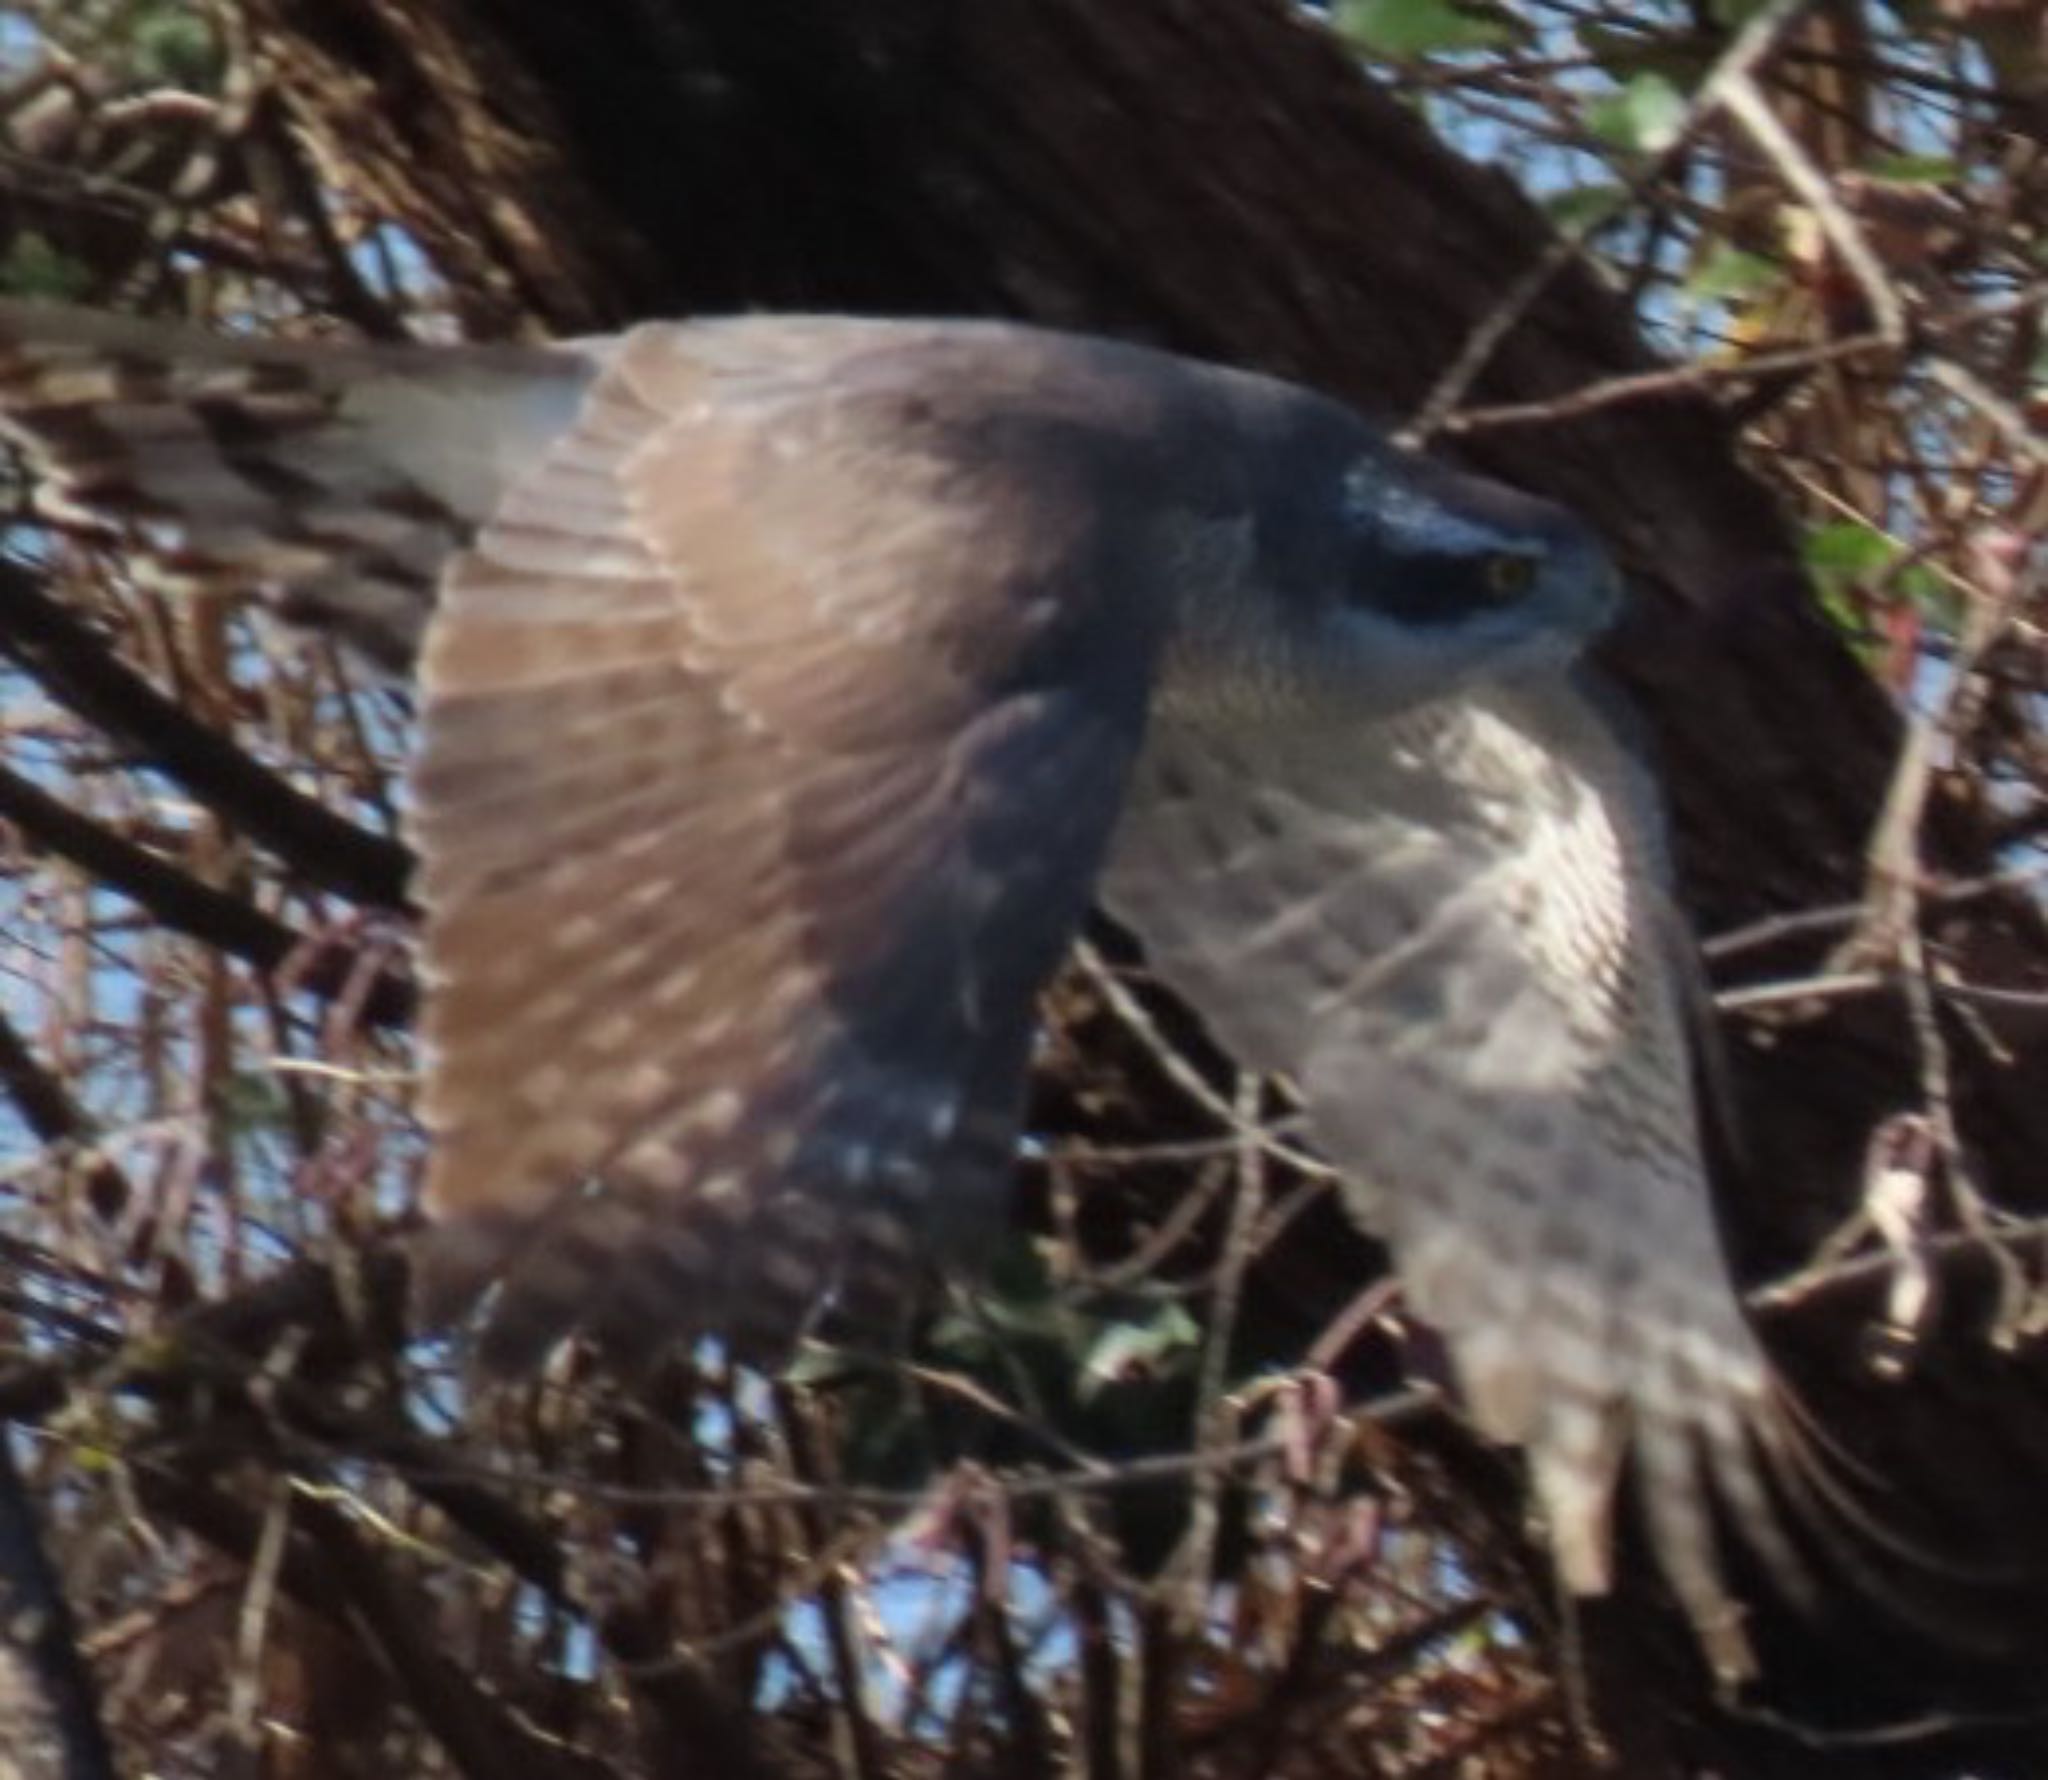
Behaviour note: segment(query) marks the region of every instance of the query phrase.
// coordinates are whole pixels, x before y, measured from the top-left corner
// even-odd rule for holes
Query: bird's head
[[[1339,531],[1345,554],[1324,615],[1338,635],[1348,635],[1372,662],[1385,662],[1398,678],[1458,683],[1565,666],[1618,615],[1622,584],[1605,548],[1586,524],[1565,508],[1391,446],[1377,446],[1348,465],[1341,480]]]
[[[1290,722],[1325,711],[1335,719],[1374,721],[1482,684],[1565,669],[1618,613],[1621,579],[1598,537],[1570,511],[1396,446],[1349,412],[1318,401],[1261,458],[1250,477],[1248,520],[1237,529],[1238,556],[1225,575],[1182,605],[1182,624],[1162,688],[1169,703],[1193,714],[1228,704],[1234,722],[1264,707]]]

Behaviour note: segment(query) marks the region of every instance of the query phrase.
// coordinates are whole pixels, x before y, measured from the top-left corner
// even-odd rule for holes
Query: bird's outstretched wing
[[[0,409],[44,470],[56,512],[118,529],[142,566],[260,597],[403,674],[427,633],[410,829],[422,859],[430,1198],[443,1220],[422,1253],[427,1300],[443,1314],[496,1286],[486,1356],[517,1366],[577,1324],[636,1347],[697,1327],[783,1338],[829,1299],[894,1306],[923,1258],[1000,1224],[1038,990],[1083,913],[1139,734],[1169,600],[1176,482],[1146,469],[1177,432],[1155,405],[1211,376],[1149,355],[1012,328],[770,318],[654,326],[561,348],[400,349],[227,340],[146,321],[0,302]]]
[[[1720,1666],[1739,1674],[1748,1660],[1715,1554],[1710,1490],[1790,1575],[1768,1480],[1797,1462],[1796,1429],[1733,1291],[1713,1220],[1687,1058],[1682,973],[1673,967],[1657,809],[1638,768],[1579,689],[1562,678],[1480,691],[1345,738],[1272,728],[1225,737],[1162,723],[1146,748],[1105,878],[1108,906],[1136,932],[1153,971],[1193,1006],[1240,1061],[1296,1079],[1313,1137],[1341,1170],[1359,1221],[1390,1240],[1411,1304],[1446,1333],[1475,1420],[1492,1437],[1525,1443],[1566,1581],[1584,1593],[1607,1584],[1610,1505],[1624,1453],[1633,1450],[1658,1551]]]
[[[1167,600],[1123,540],[1167,518],[1144,498],[1105,499],[1101,462],[1159,423],[1112,375],[1064,375],[1027,336],[991,355],[988,337],[841,321],[637,330],[617,345],[575,420],[449,572],[422,666],[423,735],[411,785],[426,921],[429,1195],[444,1220],[429,1276],[444,1305],[498,1282],[486,1356],[517,1365],[578,1323],[627,1346],[696,1325],[774,1339],[828,1303],[887,1308],[946,1240],[1000,1229],[1037,993],[1083,915],[1139,736]]]

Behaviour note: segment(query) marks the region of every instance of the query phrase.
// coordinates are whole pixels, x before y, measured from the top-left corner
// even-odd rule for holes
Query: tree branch
[[[359,957],[351,947],[315,946],[309,938],[241,899],[198,880],[148,850],[111,832],[8,769],[0,766],[0,818],[14,823],[26,836],[74,864],[96,882],[133,899],[165,926],[270,974],[295,960],[311,958],[293,980],[326,1000],[357,994]],[[411,984],[381,970],[360,999],[360,1016],[373,1025],[402,1026],[410,1021],[415,1001]],[[0,1051],[0,1073],[14,1076]]]
[[[538,1736],[471,1680],[434,1639],[435,1617],[425,1602],[410,1598],[390,1578],[385,1567],[339,1514],[323,1503],[302,1497],[293,1505],[293,1525],[279,1568],[280,1583],[293,1599],[370,1644],[410,1704],[460,1773],[472,1780],[588,1780],[612,1772],[604,1765]],[[244,1564],[254,1560],[264,1517],[224,1491],[158,1464],[138,1470],[138,1490],[149,1507]]]
[[[31,674],[57,701],[117,740],[255,842],[278,855],[301,879],[363,905],[403,908],[411,857],[403,846],[354,825],[304,794],[191,715],[116,656],[94,629],[45,592],[21,564],[0,557],[0,652]]]
[[[10,1771],[31,1780],[119,1780],[112,1750],[100,1717],[97,1684],[79,1648],[75,1621],[41,1537],[34,1506],[14,1457],[9,1426],[0,1421],[0,1749],[24,1765]],[[15,1697],[32,1689],[31,1698]]]

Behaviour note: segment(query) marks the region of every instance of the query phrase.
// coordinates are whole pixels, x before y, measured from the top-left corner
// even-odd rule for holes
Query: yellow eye
[[[1523,554],[1502,552],[1487,557],[1482,568],[1487,588],[1495,597],[1504,601],[1518,598],[1527,593],[1535,582],[1537,565],[1534,558]]]

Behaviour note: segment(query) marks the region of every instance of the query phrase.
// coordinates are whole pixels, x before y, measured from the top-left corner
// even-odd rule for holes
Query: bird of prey
[[[222,340],[146,322],[12,304],[0,310],[0,404],[62,510],[111,522],[158,568],[246,590],[420,683],[409,831],[420,858],[431,1296],[444,1311],[490,1293],[485,1356],[520,1367],[575,1328],[630,1348],[687,1331],[787,1332],[829,1301],[855,1315],[899,1300],[917,1270],[1001,1224],[1039,993],[1098,897],[1241,1064],[1289,1077],[1361,1223],[1390,1240],[1414,1311],[1443,1329],[1476,1424],[1525,1447],[1565,1580],[1582,1591],[1607,1583],[1610,1499],[1632,1451],[1661,1561],[1724,1671],[1747,1661],[1711,1528],[1715,1496],[1777,1558],[1772,1481],[1797,1468],[1796,1425],[1740,1308],[1714,1230],[1689,1061],[1685,980],[1651,783],[1601,713],[1576,658],[1614,611],[1619,582],[1596,539],[1567,512],[1402,451],[1349,409],[1293,385],[1131,346],[995,323],[756,317],[660,324],[552,347],[410,349]]]

